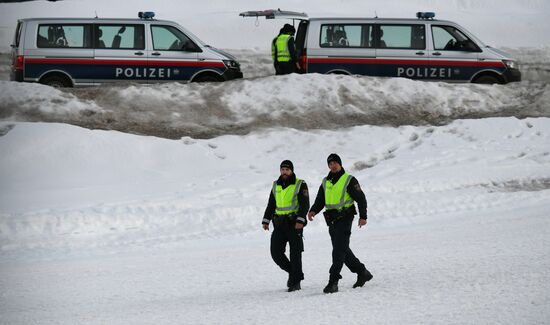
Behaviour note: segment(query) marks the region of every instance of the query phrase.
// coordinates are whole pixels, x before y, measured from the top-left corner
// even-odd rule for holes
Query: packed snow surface
[[[203,140],[186,137],[176,140],[139,136],[112,131],[90,130],[64,124],[1,122],[0,132],[0,313],[5,324],[180,324],[366,324],[442,323],[457,324],[544,324],[550,319],[550,236],[550,118],[507,118],[454,121],[444,126],[360,126],[335,130],[303,131],[285,128],[257,130],[245,136],[227,135]],[[356,277],[344,270],[339,293],[325,296],[321,291],[327,280],[330,263],[330,242],[324,222],[318,217],[305,228],[304,270],[306,278],[299,292],[286,293],[286,275],[274,265],[269,255],[269,234],[262,231],[260,224],[272,181],[278,176],[278,165],[284,159],[292,159],[297,175],[308,183],[312,200],[327,170],[325,157],[332,152],[340,153],[345,169],[358,178],[369,200],[369,222],[366,228],[354,227],[351,246],[375,277],[362,289],[350,289]]]

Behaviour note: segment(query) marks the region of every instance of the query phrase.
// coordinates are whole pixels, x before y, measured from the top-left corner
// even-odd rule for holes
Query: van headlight
[[[234,69],[239,69],[239,63],[233,60],[223,60],[223,62],[227,68]]]
[[[519,69],[519,63],[518,65],[517,61],[511,60],[503,60],[503,63],[510,69]]]

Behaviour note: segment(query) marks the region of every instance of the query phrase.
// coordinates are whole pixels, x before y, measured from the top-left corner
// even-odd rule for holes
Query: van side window
[[[141,50],[145,49],[144,25],[140,24],[131,25],[129,24],[122,25],[122,24],[104,24],[100,25],[96,25],[95,38],[95,48],[100,49],[124,49]]]
[[[426,49],[425,25],[416,24],[406,25],[402,24],[398,25],[387,25],[383,24],[379,26],[378,41],[378,48],[408,49]]]
[[[432,25],[432,31],[434,46],[434,50],[458,51],[477,52],[481,52],[480,48],[462,32],[456,28],[451,26],[446,26]]]
[[[176,28],[172,26],[151,25],[153,45],[154,50],[163,51],[179,51],[200,52],[200,48],[189,38],[186,35]]]
[[[372,25],[362,24],[325,24],[321,26],[320,41],[320,47],[339,48],[347,47],[358,48],[367,48],[372,47],[370,39]]]
[[[39,25],[37,36],[37,47],[42,48],[91,48],[91,25],[65,24],[50,24],[46,25]]]

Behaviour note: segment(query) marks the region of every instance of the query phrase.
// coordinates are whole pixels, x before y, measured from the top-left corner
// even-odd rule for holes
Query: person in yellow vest
[[[341,277],[340,273],[344,263],[352,272],[357,274],[357,280],[352,288],[362,287],[368,281],[372,279],[372,275],[354,254],[350,248],[350,238],[353,219],[357,212],[354,202],[357,202],[359,213],[358,225],[360,228],[367,225],[367,203],[365,195],[356,178],[348,174],[342,166],[341,158],[337,154],[333,153],[328,156],[327,161],[330,172],[323,180],[316,197],[315,201],[308,214],[308,218],[311,222],[317,213],[324,209],[325,220],[328,226],[332,244],[332,265],[329,271],[330,275],[328,285],[323,289],[323,293],[333,293],[338,291],[338,282]]]
[[[273,39],[272,44],[272,56],[274,63],[275,70],[277,75],[281,75],[293,73],[300,69],[296,53],[294,36],[295,32],[295,28],[289,24],[285,24],[281,30],[278,36]]]
[[[303,228],[307,223],[306,215],[309,208],[309,197],[307,185],[303,180],[297,178],[294,172],[293,163],[289,160],[284,160],[280,165],[280,177],[273,183],[268,202],[262,222],[262,228],[268,232],[270,223],[272,220],[274,228],[272,233],[270,247],[271,255],[274,261],[280,268],[289,274],[287,282],[288,292],[296,291],[301,289],[300,282],[305,278],[302,271],[303,233]],[[285,252],[287,243],[289,243],[290,249],[290,260],[286,257]]]

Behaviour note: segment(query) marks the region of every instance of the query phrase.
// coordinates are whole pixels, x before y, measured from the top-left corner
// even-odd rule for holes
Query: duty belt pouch
[[[341,212],[333,210],[326,211],[326,209],[323,213],[323,214],[328,227],[329,226],[333,225],[337,220],[339,220],[342,216]]]
[[[286,217],[284,216],[274,215],[272,218],[272,220],[274,227],[278,228],[282,226],[286,220]]]

